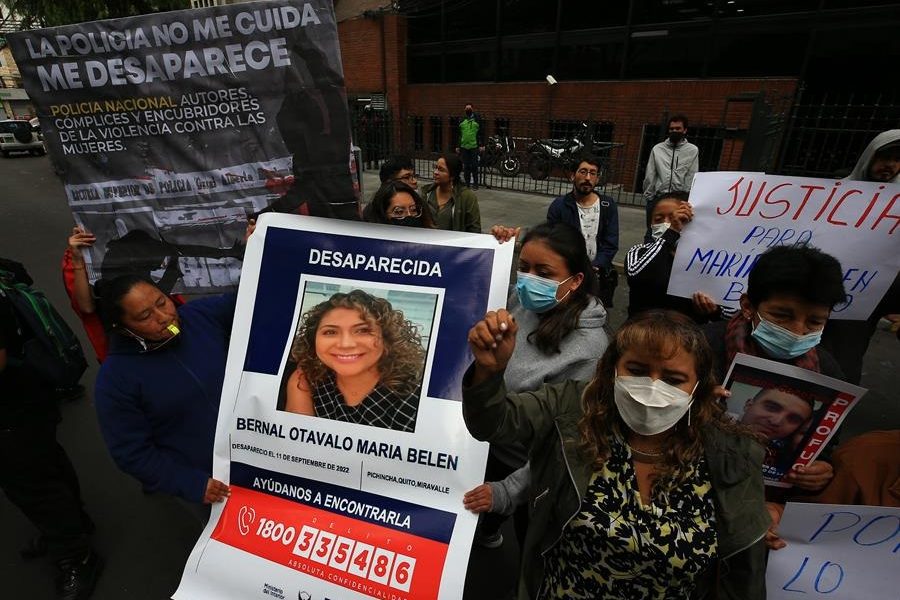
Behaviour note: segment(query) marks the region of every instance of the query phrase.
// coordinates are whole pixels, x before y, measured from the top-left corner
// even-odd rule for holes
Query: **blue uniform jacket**
[[[178,340],[157,350],[143,353],[136,340],[120,335],[111,335],[109,356],[103,364],[96,380],[95,399],[100,428],[110,453],[119,468],[138,479],[147,491],[157,491],[179,496],[192,502],[202,502],[212,469],[213,446],[236,296],[230,294],[194,300],[178,308],[182,332]]]

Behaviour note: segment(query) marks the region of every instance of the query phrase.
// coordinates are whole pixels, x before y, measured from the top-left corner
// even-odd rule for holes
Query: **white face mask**
[[[671,223],[667,222],[651,224],[651,235],[654,240],[660,239],[667,230],[671,227]]]
[[[690,394],[661,380],[654,380],[649,377],[621,376],[616,375],[614,387],[614,399],[620,415],[628,427],[635,432],[642,435],[656,435],[673,427],[688,411],[692,403],[696,384]]]

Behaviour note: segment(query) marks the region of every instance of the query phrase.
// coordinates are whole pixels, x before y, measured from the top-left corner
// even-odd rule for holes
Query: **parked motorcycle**
[[[578,131],[569,138],[561,139],[554,139],[546,138],[536,140],[528,149],[529,158],[527,168],[529,175],[536,180],[543,180],[550,176],[554,168],[561,168],[570,173],[575,167],[575,161],[586,145],[589,129],[587,123],[582,123]]]
[[[518,175],[521,169],[521,162],[515,151],[515,142],[509,135],[496,135],[489,137],[485,145],[485,149],[481,157],[481,165],[484,167],[496,167],[498,171],[502,176],[511,177]]]

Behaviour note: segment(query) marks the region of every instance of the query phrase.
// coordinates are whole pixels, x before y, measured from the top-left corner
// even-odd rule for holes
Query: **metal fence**
[[[707,115],[706,122],[690,122],[688,139],[700,148],[700,171],[737,170],[815,177],[839,177],[847,174],[868,142],[879,132],[900,125],[900,105],[895,98],[815,95],[801,90],[796,98],[758,93],[737,95],[712,106],[694,107],[698,113]],[[579,152],[593,152],[602,164],[600,191],[614,197],[621,204],[640,206],[645,166],[653,145],[664,139],[670,112],[661,105],[657,118],[599,118],[593,114],[571,119],[531,120],[491,114],[480,115],[486,146],[479,169],[480,186],[555,196],[571,190],[569,175]],[[443,152],[454,152],[458,144],[460,116],[420,109],[419,113],[392,119],[388,110],[354,116],[355,139],[361,148],[365,168],[377,169],[383,159],[394,152],[412,155],[422,179],[430,179],[434,162]],[[636,98],[635,103],[647,102],[648,98]]]
[[[900,99],[895,95],[880,94],[820,93],[801,90],[788,122],[777,171],[783,174],[816,177],[843,177],[849,174],[866,145],[880,132],[900,127]]]

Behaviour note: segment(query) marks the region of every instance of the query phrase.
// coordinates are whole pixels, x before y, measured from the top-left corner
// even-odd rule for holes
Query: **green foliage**
[[[0,2],[8,9],[2,13],[10,12],[22,17],[22,28],[46,27],[112,18],[123,17],[178,9],[189,8],[190,4],[187,0],[66,0],[62,2],[58,0],[8,0]]]

